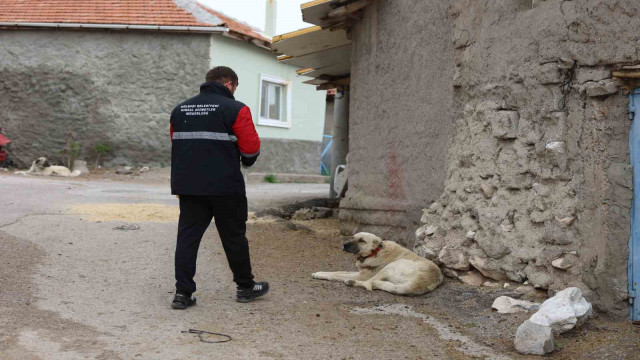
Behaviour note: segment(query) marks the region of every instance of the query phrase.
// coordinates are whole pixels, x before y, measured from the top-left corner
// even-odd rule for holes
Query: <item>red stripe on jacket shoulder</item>
[[[232,128],[234,133],[237,138],[237,144],[242,155],[246,157],[250,157],[257,156],[260,151],[260,140],[255,128],[252,118],[250,110],[248,106],[244,106],[238,113],[236,120]]]

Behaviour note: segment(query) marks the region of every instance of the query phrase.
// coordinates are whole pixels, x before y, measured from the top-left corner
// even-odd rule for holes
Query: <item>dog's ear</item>
[[[49,160],[45,160],[43,164],[44,167],[51,167],[51,164],[47,161]]]
[[[373,241],[374,246],[378,246],[382,243],[382,239],[378,237],[375,237],[375,239]]]

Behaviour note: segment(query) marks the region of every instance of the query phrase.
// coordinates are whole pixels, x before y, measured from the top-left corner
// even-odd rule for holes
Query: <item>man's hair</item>
[[[238,84],[238,77],[236,73],[230,68],[225,66],[217,66],[208,71],[206,75],[206,82],[214,82],[225,83],[230,81],[234,84]]]

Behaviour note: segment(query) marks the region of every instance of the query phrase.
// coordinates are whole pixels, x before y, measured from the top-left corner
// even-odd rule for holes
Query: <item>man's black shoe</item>
[[[171,302],[171,307],[174,309],[185,309],[191,306],[197,305],[196,304],[197,299],[193,296],[178,292],[175,296],[172,303]]]
[[[237,288],[237,296],[236,301],[244,303],[250,302],[268,293],[269,289],[269,285],[268,282],[259,282],[254,284],[254,286],[249,288]]]

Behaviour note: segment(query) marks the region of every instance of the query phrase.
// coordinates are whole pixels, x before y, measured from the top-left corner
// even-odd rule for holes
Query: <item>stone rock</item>
[[[444,276],[455,279],[459,279],[459,274],[454,270],[447,268],[441,269]]]
[[[494,280],[501,281],[507,280],[507,277],[504,271],[500,267],[495,260],[490,259],[478,256],[479,255],[472,255],[469,259],[469,263],[483,275]]]
[[[104,167],[125,166],[130,166],[131,162],[128,158],[120,156],[117,156],[110,160],[106,161],[103,162]]]
[[[532,186],[534,191],[537,195],[542,197],[546,197],[550,195],[550,189],[546,186],[539,183],[534,183]]]
[[[491,122],[492,132],[493,136],[500,139],[512,139],[516,138],[517,134],[519,115],[517,111],[511,111],[504,110],[500,111],[496,111],[487,113],[487,121]]]
[[[556,63],[548,63],[541,65],[539,71],[537,75],[537,79],[540,84],[545,85],[558,84],[562,82],[561,75],[560,71]]]
[[[119,168],[116,170],[116,174],[124,175],[128,175],[133,173],[132,167],[130,166],[124,166],[126,167]]]
[[[415,236],[418,241],[421,241],[425,239],[426,235],[426,227],[428,226],[422,226],[415,231]]]
[[[467,285],[474,286],[481,286],[486,280],[487,279],[478,272],[474,271],[470,271],[465,274],[460,276],[459,275],[459,280],[463,283]]]
[[[524,271],[527,276],[528,280],[534,287],[547,289],[552,282],[552,279],[545,267],[536,266],[532,263],[530,263],[525,267]]]
[[[428,226],[425,230],[425,235],[428,236],[432,236],[437,231],[438,227],[436,226]]]
[[[150,171],[150,168],[146,166],[145,166],[139,169],[140,174],[141,173],[147,172]]]
[[[414,251],[417,255],[426,258],[426,259],[433,260],[437,258],[437,254],[431,249],[426,246],[422,245],[415,248]]]
[[[592,306],[582,295],[582,291],[578,288],[574,287],[570,287],[559,292],[553,297],[547,300],[541,305],[539,310],[528,320],[534,323],[544,326],[549,326],[556,333],[563,333],[581,324],[589,318],[592,313]]]
[[[495,188],[493,185],[485,183],[484,183],[480,185],[485,198],[489,199],[492,198],[495,192]]]
[[[605,80],[597,82],[588,82],[583,85],[588,97],[593,97],[606,96],[618,93],[619,89],[618,83],[612,80]]]
[[[505,223],[500,225],[502,230],[502,231],[506,232],[510,232],[514,230],[514,224],[509,223]]]
[[[558,59],[558,68],[561,69],[565,70],[570,69],[574,66],[575,62],[575,60],[574,59],[562,57],[563,58]],[[538,0],[536,1],[539,3],[542,1]],[[544,1],[546,0],[541,0]]]
[[[560,227],[567,227],[571,226],[575,219],[575,217],[571,216],[562,218],[555,217],[555,219],[558,223]]]
[[[474,240],[476,242],[489,258],[495,259],[499,259],[503,257],[511,252],[511,250],[500,242],[495,234],[492,235],[491,232],[483,231],[476,233]]]
[[[570,269],[569,268],[573,265],[566,261],[564,257],[563,257],[552,261],[552,266],[559,269],[564,270]]]
[[[464,250],[452,248],[444,247],[440,252],[438,256],[439,261],[446,267],[457,270],[469,270],[470,266],[468,256]]]
[[[429,209],[422,209],[423,212],[421,217],[420,221],[425,224],[429,222],[430,216],[429,216],[431,213]]]
[[[573,243],[576,241],[577,237],[575,229],[569,227],[563,228],[556,222],[546,222],[542,236],[542,237],[539,241],[544,244],[559,245],[568,245]]]
[[[487,281],[483,283],[482,286],[487,287],[491,287],[496,288],[501,286],[500,283],[492,281]]]
[[[600,67],[593,68],[589,67],[579,67],[576,71],[576,78],[575,82],[578,84],[582,84],[589,81],[599,81],[604,80],[611,77],[611,71],[608,69]]]
[[[470,216],[463,216],[460,220],[460,224],[462,228],[471,232],[476,232],[474,231],[478,230],[478,225],[476,221]]]
[[[526,280],[526,275],[523,269],[522,270],[510,271],[506,271],[507,278],[513,282],[522,283]]]
[[[517,351],[522,354],[544,355],[553,351],[554,351],[554,337],[550,327],[534,323],[529,320],[527,320],[520,325],[516,333],[514,344]]]
[[[476,234],[476,232],[471,230],[466,233],[465,238],[468,239],[473,240]]]
[[[90,174],[86,161],[82,160],[74,160],[72,168],[72,172],[78,172],[82,175],[83,174]]]
[[[438,202],[434,202],[429,206],[428,211],[431,213],[441,213],[443,209],[443,205]]]
[[[542,211],[535,209],[537,210],[532,211],[530,215],[530,220],[534,223],[543,223],[551,218],[551,216],[550,212],[546,211]]]
[[[535,287],[534,287],[530,285],[521,285],[516,288],[516,291],[524,293],[528,293],[536,290]]]
[[[548,142],[545,146],[546,149],[549,150],[560,153],[564,153],[565,151],[565,143],[560,141],[551,141],[553,142]]]
[[[538,303],[515,299],[507,296],[500,296],[493,301],[492,308],[499,313],[507,314],[508,313],[516,313],[521,312],[536,311],[540,308],[540,304]]]

